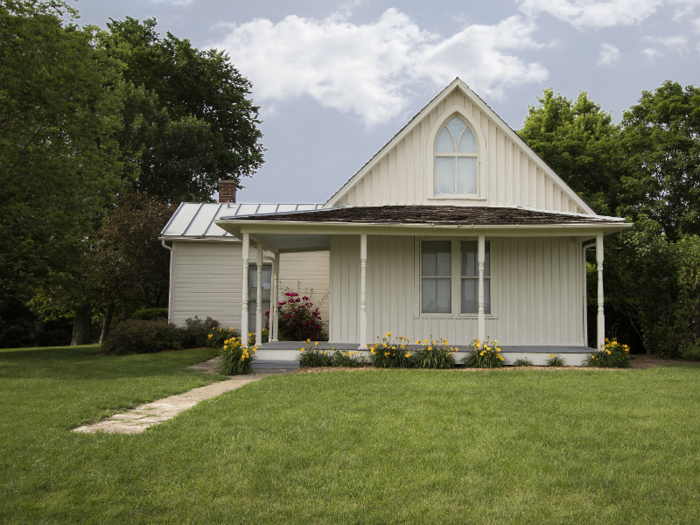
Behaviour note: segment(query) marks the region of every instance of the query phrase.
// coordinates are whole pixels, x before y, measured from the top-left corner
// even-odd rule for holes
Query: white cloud
[[[193,4],[195,0],[149,0],[153,3],[159,4],[166,3],[171,4],[177,6],[185,6]]]
[[[676,51],[682,56],[688,49],[688,40],[684,35],[679,34],[667,37],[648,37],[647,40],[660,43],[661,44]]]
[[[619,49],[614,45],[606,43],[602,43],[599,58],[598,65],[608,65],[612,63],[619,58],[620,54]]]
[[[266,19],[257,19],[241,25],[230,25],[229,35],[211,47],[227,50],[234,65],[254,83],[255,102],[272,102],[288,100],[308,94],[324,106],[359,115],[368,126],[387,122],[403,114],[409,104],[412,87],[421,82],[442,87],[458,76],[479,92],[492,97],[502,96],[505,88],[546,79],[548,74],[545,68],[536,63],[527,63],[507,51],[542,46],[533,40],[534,22],[517,17],[511,17],[494,26],[472,25],[447,39],[423,30],[406,15],[393,8],[388,10],[375,22],[362,25],[352,24],[335,15],[323,20],[290,16],[275,24]]]
[[[647,48],[643,50],[642,49],[642,53],[646,55],[649,60],[653,61],[657,58],[661,56],[662,54],[661,52],[654,48]]]
[[[530,15],[536,15],[540,13],[547,13],[580,29],[612,27],[620,25],[631,25],[639,23],[655,13],[660,6],[671,5],[675,7],[677,17],[700,4],[700,0],[519,0],[521,11]]]

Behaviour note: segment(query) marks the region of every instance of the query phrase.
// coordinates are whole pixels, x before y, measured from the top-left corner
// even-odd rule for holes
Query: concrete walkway
[[[139,406],[124,413],[114,415],[106,420],[73,429],[74,432],[87,433],[101,432],[131,434],[137,434],[152,426],[173,418],[185,410],[194,406],[201,401],[217,396],[263,378],[270,375],[289,372],[289,370],[266,369],[263,373],[253,373],[248,375],[234,376],[229,379],[202,387],[196,388],[190,391],[155,401]],[[215,373],[216,358],[191,368],[206,373]]]

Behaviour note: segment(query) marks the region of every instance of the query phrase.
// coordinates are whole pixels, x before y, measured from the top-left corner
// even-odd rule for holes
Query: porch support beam
[[[366,291],[367,285],[367,234],[363,233],[360,236],[360,252],[361,274],[360,299],[360,349],[367,349],[367,316],[366,299],[367,295]]]
[[[270,341],[278,341],[278,318],[279,314],[278,310],[279,306],[279,272],[280,254],[278,253],[273,260],[273,271],[272,282],[273,290],[271,296],[271,301],[272,305],[270,323],[270,333],[269,335]]]
[[[486,340],[485,315],[485,298],[484,279],[485,257],[485,236],[482,235],[478,237],[478,318],[478,339],[482,341]]]
[[[603,269],[604,258],[603,243],[603,234],[601,233],[596,236],[596,254],[598,274],[598,302],[597,325],[597,349],[600,350],[605,344],[605,326],[604,303]]]
[[[242,267],[243,271],[242,276],[243,280],[242,287],[241,314],[241,342],[244,347],[248,347],[248,341],[247,336],[249,328],[248,294],[249,292],[249,261],[250,235],[244,232],[242,240]]]
[[[263,247],[262,243],[258,242],[256,248],[256,268],[257,272],[256,293],[256,323],[255,330],[256,332],[255,345],[259,347],[262,343],[262,276],[263,254]]]

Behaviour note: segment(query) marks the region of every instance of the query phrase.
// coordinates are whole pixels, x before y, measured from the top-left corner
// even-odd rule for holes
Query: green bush
[[[240,375],[249,374],[251,370],[251,364],[254,358],[257,347],[244,347],[241,343],[241,337],[232,337],[224,341],[221,353],[221,357],[219,365],[219,371],[224,375]]]
[[[318,306],[314,306],[309,297],[305,296],[301,296],[297,293],[291,291],[284,294],[285,298],[279,305],[278,320],[279,340],[284,341],[304,341],[308,339],[316,341],[321,340],[324,336],[324,332]],[[270,315],[269,311],[265,313],[267,317],[266,326],[269,330]]]
[[[131,319],[140,320],[168,320],[168,308],[147,308],[136,311],[131,317]]]
[[[231,327],[227,329],[220,327],[213,327],[207,337],[207,347],[222,349],[226,341],[232,338],[240,338],[240,330]]]
[[[189,318],[185,321],[186,326],[179,329],[180,333],[180,343],[181,347],[186,349],[207,347],[211,346],[209,336],[215,329],[219,327],[219,322],[208,317],[204,321],[195,316],[194,319]]]
[[[312,344],[307,338],[306,345],[300,350],[300,354],[296,358],[302,367],[326,367],[333,366],[333,357],[332,355],[333,349],[328,350],[318,349],[318,340]]]
[[[448,341],[441,339],[434,341],[431,335],[431,341],[424,340],[421,348],[413,353],[413,359],[414,367],[428,369],[450,369],[455,367],[455,360],[453,356],[454,349],[448,346]],[[421,344],[418,340],[416,344]]]
[[[409,341],[408,338],[402,337],[391,339],[391,332],[389,332],[381,339],[377,336],[378,342],[370,346],[370,363],[379,368],[411,368],[413,365],[410,352],[406,347]]]
[[[515,360],[512,366],[515,367],[527,367],[534,366],[532,362],[527,358],[520,358]]]
[[[152,353],[167,350],[182,349],[180,342],[180,329],[163,321],[127,320],[115,326],[112,330],[109,337],[102,346],[102,350],[106,353],[114,355],[121,355],[133,353]]]
[[[338,367],[357,367],[366,365],[366,361],[364,357],[359,354],[359,351],[347,351],[335,350],[332,355],[331,360],[331,366]]]
[[[590,354],[586,361],[587,366],[595,367],[614,368],[627,368],[631,367],[631,359],[629,353],[630,348],[626,345],[618,343],[616,339],[610,340],[606,338],[606,342],[600,351]]]
[[[463,363],[466,367],[473,368],[500,368],[506,364],[505,359],[501,354],[501,349],[497,346],[498,340],[490,341],[487,337],[486,341],[474,340],[469,345],[469,353]]]
[[[547,366],[550,367],[562,367],[566,366],[565,360],[562,358],[560,354],[556,353],[552,354],[550,354],[548,359],[547,362]]]

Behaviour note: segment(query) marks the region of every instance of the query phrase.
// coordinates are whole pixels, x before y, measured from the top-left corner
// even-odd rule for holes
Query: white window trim
[[[416,237],[415,256],[416,265],[415,280],[418,299],[414,312],[414,319],[478,319],[478,312],[461,313],[461,268],[460,261],[462,241],[478,241],[478,237],[462,237],[458,238],[448,237]],[[422,245],[423,241],[451,241],[451,291],[452,313],[422,313]],[[499,318],[496,314],[493,300],[494,296],[494,285],[498,280],[494,279],[493,248],[492,239],[487,238],[485,242],[490,242],[491,251],[490,272],[490,285],[491,313],[485,313],[485,319],[493,320]]]
[[[481,128],[476,120],[465,112],[465,108],[453,105],[445,109],[444,116],[430,130],[427,147],[428,149],[426,158],[428,159],[425,194],[428,200],[441,200],[444,204],[469,202],[470,201],[487,201],[487,188],[485,183],[488,172],[487,140]],[[463,195],[456,195],[435,194],[435,150],[437,138],[443,127],[455,116],[462,118],[470,129],[475,138],[477,149],[477,194]]]

